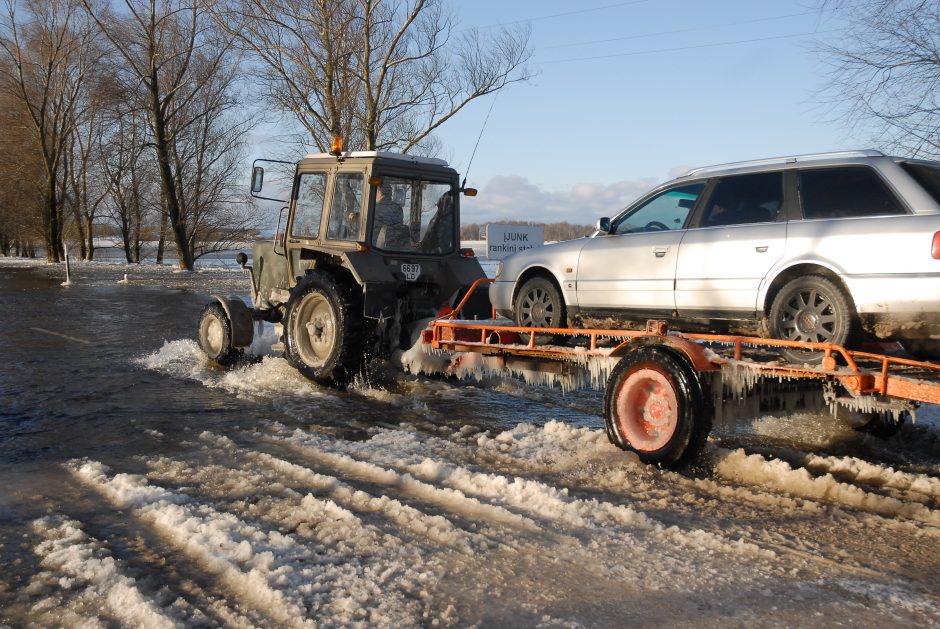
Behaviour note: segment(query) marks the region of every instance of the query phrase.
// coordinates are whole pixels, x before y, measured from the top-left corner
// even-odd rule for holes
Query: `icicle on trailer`
[[[711,391],[716,385],[742,389],[768,379],[820,382],[833,415],[842,408],[862,415],[865,422],[897,422],[921,403],[940,404],[940,365],[844,348],[837,345],[715,334],[687,334],[668,331],[664,321],[649,321],[645,330],[553,329],[506,326],[500,321],[460,320],[462,302],[449,314],[433,321],[422,340],[437,350],[475,353],[497,357],[503,366],[525,364],[527,369],[556,372],[565,363],[582,364],[587,357],[603,357],[617,360],[605,384],[604,415],[608,438],[618,447],[636,452],[642,460],[670,467],[693,459],[702,451],[716,410]],[[782,361],[775,350],[783,347],[824,353],[819,364],[798,364]],[[476,288],[493,280],[481,279],[474,283],[464,300],[469,299]],[[546,344],[546,338],[566,340],[565,344]]]

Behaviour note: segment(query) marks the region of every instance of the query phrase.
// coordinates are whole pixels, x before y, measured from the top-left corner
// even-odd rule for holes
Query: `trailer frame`
[[[738,335],[683,333],[669,330],[665,321],[649,320],[643,330],[618,330],[570,328],[524,328],[496,318],[484,321],[459,319],[461,311],[479,285],[494,282],[489,277],[475,281],[458,306],[430,323],[422,339],[434,349],[530,360],[536,369],[558,363],[579,363],[592,356],[619,359],[629,366],[614,368],[605,386],[605,421],[611,441],[622,448],[635,451],[643,460],[669,465],[688,460],[704,442],[714,411],[701,393],[707,376],[728,368],[748,370],[753,381],[769,378],[820,381],[832,391],[842,389],[848,396],[834,399],[877,412],[894,409],[894,414],[922,403],[940,404],[940,364],[873,352],[849,349],[840,345],[791,341]],[[779,347],[824,353],[818,364],[788,362],[776,354]],[[643,430],[658,437],[647,448]],[[674,443],[663,443],[671,433]]]

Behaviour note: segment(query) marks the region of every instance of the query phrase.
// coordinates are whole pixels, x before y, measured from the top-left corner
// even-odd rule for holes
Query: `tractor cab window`
[[[332,204],[328,225],[327,238],[337,240],[360,240],[361,225],[360,216],[360,211],[363,193],[363,173],[338,173],[335,177]]]
[[[291,234],[296,237],[313,239],[318,237],[325,196],[326,180],[326,173],[302,173],[297,184],[297,195],[293,222],[291,228]]]
[[[401,252],[434,253],[438,254],[452,252],[456,246],[455,223],[455,211],[456,193],[451,184],[421,180],[384,177],[379,184],[373,187],[373,208],[372,245],[381,250]]]

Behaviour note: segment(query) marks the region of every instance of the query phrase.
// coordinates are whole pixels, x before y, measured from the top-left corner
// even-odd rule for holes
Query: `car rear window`
[[[804,219],[841,218],[905,214],[904,208],[872,169],[862,167],[846,167],[842,168],[803,170],[799,172],[800,184],[800,196]]]
[[[902,162],[901,167],[917,181],[932,197],[940,205],[940,168],[923,164],[912,163],[908,162]]]

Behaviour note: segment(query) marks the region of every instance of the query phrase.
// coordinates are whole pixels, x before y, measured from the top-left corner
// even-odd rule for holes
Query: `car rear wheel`
[[[566,326],[566,307],[559,291],[553,282],[543,277],[535,277],[526,281],[518,292],[514,305],[514,320],[517,325],[523,327],[550,328],[561,328]]]
[[[819,275],[808,275],[792,280],[784,285],[774,298],[770,311],[770,330],[772,338],[793,341],[844,345],[850,337],[853,325],[853,313],[848,299],[840,288],[832,281]],[[794,348],[780,348],[780,354],[789,361],[800,363],[821,361],[825,354],[824,350],[806,350]]]

